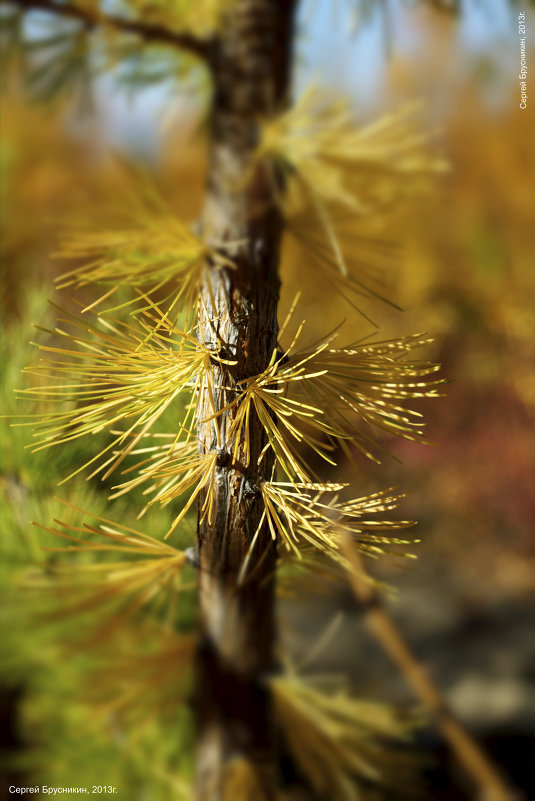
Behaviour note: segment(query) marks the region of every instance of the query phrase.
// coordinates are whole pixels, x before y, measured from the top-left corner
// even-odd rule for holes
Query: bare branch
[[[368,627],[403,675],[415,694],[433,718],[437,727],[448,742],[459,762],[481,791],[481,798],[490,801],[513,801],[517,797],[514,791],[504,783],[502,777],[489,758],[462,725],[450,709],[423,666],[406,643],[389,614],[382,604],[378,593],[368,579],[362,559],[357,549],[347,536],[342,542],[343,553],[353,569],[349,574],[349,580],[356,597],[366,610],[366,620]]]
[[[36,11],[49,12],[65,18],[75,19],[83,23],[90,28],[101,27],[109,27],[126,34],[136,35],[147,41],[171,45],[194,54],[208,61],[213,45],[213,39],[200,39],[186,33],[182,33],[171,30],[161,25],[149,24],[135,19],[131,19],[82,8],[55,0],[0,0],[2,4],[11,5],[25,11]]]

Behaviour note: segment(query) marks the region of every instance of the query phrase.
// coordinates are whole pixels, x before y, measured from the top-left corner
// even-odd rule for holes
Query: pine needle
[[[310,374],[309,380],[291,385],[288,393],[294,400],[325,409],[328,422],[346,453],[350,457],[348,445],[353,445],[369,458],[379,462],[377,454],[383,450],[373,433],[382,431],[413,441],[427,442],[422,415],[402,404],[414,399],[439,397],[439,390],[446,380],[432,378],[441,366],[432,362],[409,359],[413,350],[433,342],[425,335],[419,334],[394,340],[370,342],[338,348],[329,347],[333,342],[325,341],[316,348],[288,355],[289,369],[306,361]]]
[[[82,312],[94,310],[125,286],[138,292],[134,297],[106,310],[112,312],[136,304],[139,313],[138,294],[141,289],[145,295],[154,296],[158,293],[160,306],[166,305],[167,313],[177,318],[183,310],[186,314],[186,327],[193,324],[206,264],[209,260],[214,267],[233,266],[231,261],[223,255],[223,247],[217,249],[207,246],[188,224],[178,218],[149,178],[139,170],[128,169],[128,165],[123,165],[127,173],[128,192],[111,204],[105,201],[97,219],[88,225],[86,221],[75,226],[72,232],[63,235],[56,258],[79,262],[76,266],[56,278],[58,289],[70,288],[79,289],[92,284],[107,287],[106,291],[85,307]]]
[[[180,33],[185,31],[201,38],[206,38],[215,34],[223,23],[226,14],[230,13],[237,0],[173,0],[172,5],[166,0],[131,0],[130,4],[144,22],[156,25],[162,25],[166,28]]]
[[[357,699],[341,689],[334,693],[329,693],[316,687],[309,681],[287,674],[271,680],[270,685],[277,718],[285,734],[293,756],[305,776],[319,796],[339,801],[360,801],[362,791],[371,784],[393,789],[414,787],[417,762],[414,756],[393,746],[393,741],[406,744],[415,725],[414,720],[390,706],[381,703]]]
[[[24,390],[19,393],[44,402],[63,402],[63,406],[38,419],[21,425],[32,425],[37,442],[32,445],[32,452],[112,429],[125,421],[128,427],[115,435],[114,439],[91,459],[71,473],[64,481],[107,456],[93,471],[92,476],[103,471],[103,479],[108,477],[151,429],[168,407],[182,395],[192,400],[178,433],[186,427],[205,397],[212,398],[212,360],[221,361],[218,353],[203,346],[188,332],[181,331],[169,321],[168,317],[152,307],[129,324],[112,318],[99,317],[95,326],[64,312],[69,329],[56,328],[54,332],[49,332],[67,343],[67,347],[40,346],[40,350],[54,356],[25,371],[53,382]],[[113,448],[114,455],[110,460],[109,453]]]
[[[100,659],[87,678],[87,689],[83,697],[91,705],[92,715],[97,718],[105,719],[113,716],[131,736],[139,736],[139,729],[156,720],[163,725],[176,724],[181,706],[185,703],[190,687],[190,676],[195,650],[195,640],[194,635],[174,632],[162,627],[159,631],[159,640],[154,644],[154,632],[150,650],[140,636],[134,640],[135,648],[128,653],[113,654],[111,658]]]
[[[418,106],[414,103],[361,128],[356,125],[353,111],[347,100],[336,98],[312,85],[305,91],[292,108],[275,118],[264,120],[256,157],[274,170],[282,170],[286,177],[284,194],[277,198],[286,219],[288,231],[305,249],[309,265],[322,271],[329,282],[364,318],[373,323],[356,302],[359,298],[378,299],[396,306],[385,296],[379,275],[383,268],[392,264],[392,244],[390,235],[377,235],[377,224],[383,212],[390,212],[395,203],[420,192],[428,176],[447,169],[446,161],[428,153],[428,137],[420,133],[414,119]]]
[[[67,506],[94,520],[94,524],[83,523],[81,527],[55,519],[55,526],[35,525],[68,543],[62,546],[44,548],[49,552],[74,555],[70,562],[49,564],[43,569],[26,576],[25,587],[37,593],[45,607],[51,603],[51,609],[45,614],[48,621],[66,617],[83,618],[88,626],[92,619],[82,617],[97,610],[106,610],[110,621],[98,626],[94,638],[98,641],[108,636],[145,607],[170,601],[181,588],[181,573],[186,561],[185,553],[146,534],[82,510],[62,501]],[[94,553],[117,555],[114,561],[81,561],[74,556]]]
[[[266,520],[273,539],[280,539],[289,553],[301,559],[304,552],[310,546],[346,566],[341,546],[343,536],[350,536],[362,552],[373,557],[381,556],[394,546],[413,544],[419,540],[400,539],[394,532],[412,527],[415,523],[404,520],[369,520],[367,516],[391,511],[397,508],[398,502],[405,496],[389,494],[393,490],[386,490],[349,501],[340,501],[337,494],[345,485],[327,484],[306,484],[263,482],[260,488],[265,507],[262,521]]]
[[[377,204],[385,194],[385,178],[390,188],[389,197],[395,191],[406,192],[407,181],[420,175],[444,170],[447,166],[443,159],[429,156],[426,150],[428,137],[419,133],[413,119],[418,106],[412,104],[360,128],[355,124],[354,113],[345,99],[335,98],[312,85],[305,91],[292,108],[275,118],[263,122],[261,139],[257,151],[257,159],[271,158],[288,173],[290,180],[297,180],[305,194],[304,201],[308,204],[310,193],[320,204],[331,203],[344,206],[356,212],[362,212]]]
[[[267,438],[279,465],[290,480],[307,483],[315,479],[298,450],[300,445],[306,445],[331,464],[336,464],[330,454],[337,443],[351,457],[350,445],[356,447],[369,458],[378,461],[377,453],[382,451],[380,444],[372,436],[374,429],[418,441],[426,442],[420,414],[396,402],[410,399],[436,397],[443,380],[427,378],[440,369],[438,364],[403,359],[414,349],[430,342],[425,336],[417,335],[396,340],[353,345],[337,349],[331,348],[333,336],[323,340],[309,350],[299,351],[294,346],[302,329],[301,325],[291,345],[283,354],[275,352],[268,367],[261,374],[238,382],[238,396],[213,417],[218,417],[233,408],[233,419],[228,434],[232,444],[234,459],[240,458],[247,467],[250,459],[250,443],[249,426],[254,412],[266,431]]]

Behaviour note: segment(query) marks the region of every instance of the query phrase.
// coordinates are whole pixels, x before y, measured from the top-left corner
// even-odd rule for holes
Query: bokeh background
[[[312,81],[349,96],[362,123],[416,98],[423,132],[429,132],[430,148],[445,155],[451,168],[393,221],[392,238],[400,242],[399,257],[384,279],[388,297],[403,308],[403,313],[381,305],[365,309],[378,323],[383,337],[426,331],[435,338],[427,354],[442,363],[449,382],[443,399],[423,404],[432,446],[384,441],[396,458],[362,466],[361,492],[396,485],[409,493],[402,514],[420,522],[417,563],[378,563],[376,573],[397,588],[396,598],[387,601],[391,612],[461,719],[482,740],[516,786],[535,796],[531,766],[535,763],[535,639],[533,635],[535,572],[535,370],[535,291],[533,203],[535,176],[533,105],[519,109],[517,6],[495,0],[488,3],[467,2],[459,18],[428,4],[370,4],[371,11],[353,25],[340,3],[338,18],[329,2],[310,3],[301,15],[296,93]],[[111,78],[97,80],[89,108],[75,96],[43,105],[29,101],[15,73],[2,94],[2,386],[4,413],[14,413],[13,389],[24,385],[19,371],[34,358],[32,323],[53,326],[54,313],[46,299],[54,296],[53,281],[66,265],[51,255],[72,216],[89,215],[100,199],[129,191],[117,156],[145,166],[178,213],[193,218],[200,207],[205,170],[204,108],[206,95],[200,78],[173,94],[160,87],[129,91]],[[56,485],[70,465],[92,451],[92,443],[82,443],[68,453],[29,453],[29,429],[12,427],[3,419],[1,483],[5,606],[0,706],[3,754],[10,757],[11,778],[25,777],[37,750],[51,777],[70,774],[74,783],[93,782],[96,764],[110,784],[119,770],[106,745],[81,746],[77,706],[58,707],[76,688],[76,673],[52,668],[55,648],[41,631],[25,622],[19,574],[41,558],[39,535],[28,526],[30,518],[46,522],[57,513]],[[320,659],[322,668],[348,669],[362,691],[410,704],[411,695],[348,602]],[[302,289],[301,314],[320,337],[351,312],[306,280],[289,252],[283,272],[283,306],[288,307],[297,289]],[[428,726],[420,745],[439,760],[430,763],[428,780],[434,800],[471,797],[437,732]],[[336,604],[283,611],[289,639],[297,662],[329,622]],[[136,761],[135,748],[128,758],[131,798],[160,798]],[[102,489],[82,480],[69,486],[66,496],[83,506],[107,507]],[[347,339],[371,333],[364,320],[346,324]],[[149,523],[156,533],[165,523],[163,511]],[[63,292],[60,304],[74,309],[74,299]],[[136,516],[125,502],[122,512],[125,521]],[[528,41],[535,19],[528,11]]]

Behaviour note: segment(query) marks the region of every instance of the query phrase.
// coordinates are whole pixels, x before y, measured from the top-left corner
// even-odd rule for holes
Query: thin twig
[[[349,538],[345,538],[342,544],[343,553],[352,567],[349,578],[356,597],[366,610],[366,621],[369,628],[391,659],[400,670],[416,695],[432,716],[437,727],[448,742],[458,760],[480,789],[481,797],[485,801],[513,801],[518,797],[505,784],[496,768],[481,748],[461,724],[447,705],[444,698],[434,684],[423,666],[402,637],[393,620],[382,604],[380,597],[367,575],[360,554]]]
[[[92,28],[100,26],[105,27],[110,27],[126,34],[136,35],[148,41],[163,43],[188,51],[208,61],[213,45],[212,40],[198,38],[186,33],[174,31],[161,25],[145,23],[141,21],[104,13],[94,10],[52,0],[0,0],[0,3],[14,6],[26,11],[42,11],[77,20]]]

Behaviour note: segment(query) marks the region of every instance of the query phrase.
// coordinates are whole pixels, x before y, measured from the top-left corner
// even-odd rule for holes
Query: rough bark
[[[218,411],[236,398],[236,383],[265,369],[277,344],[278,265],[282,221],[273,200],[273,176],[252,160],[258,136],[259,119],[284,105],[287,98],[294,3],[277,0],[240,0],[233,7],[213,55],[214,89],[211,150],[206,204],[203,223],[205,239],[232,257],[233,269],[208,265],[202,295],[198,331],[200,340],[213,346],[222,345],[222,354],[237,362],[231,366],[215,364],[215,406]],[[275,544],[264,525],[254,547],[245,579],[239,584],[238,577],[261,518],[262,506],[258,491],[260,482],[270,478],[274,459],[267,453],[258,465],[258,458],[266,443],[264,430],[254,415],[249,422],[250,460],[246,465],[241,444],[234,460],[234,443],[229,435],[235,409],[219,416],[220,444],[219,449],[213,422],[201,422],[213,412],[208,406],[200,410],[198,429],[201,454],[218,450],[213,517],[198,524],[200,634],[196,670],[196,713],[198,733],[197,796],[200,801],[230,800],[233,769],[239,769],[254,789],[254,798],[269,799],[275,795],[276,769],[271,714],[265,679],[274,666],[274,590]]]

